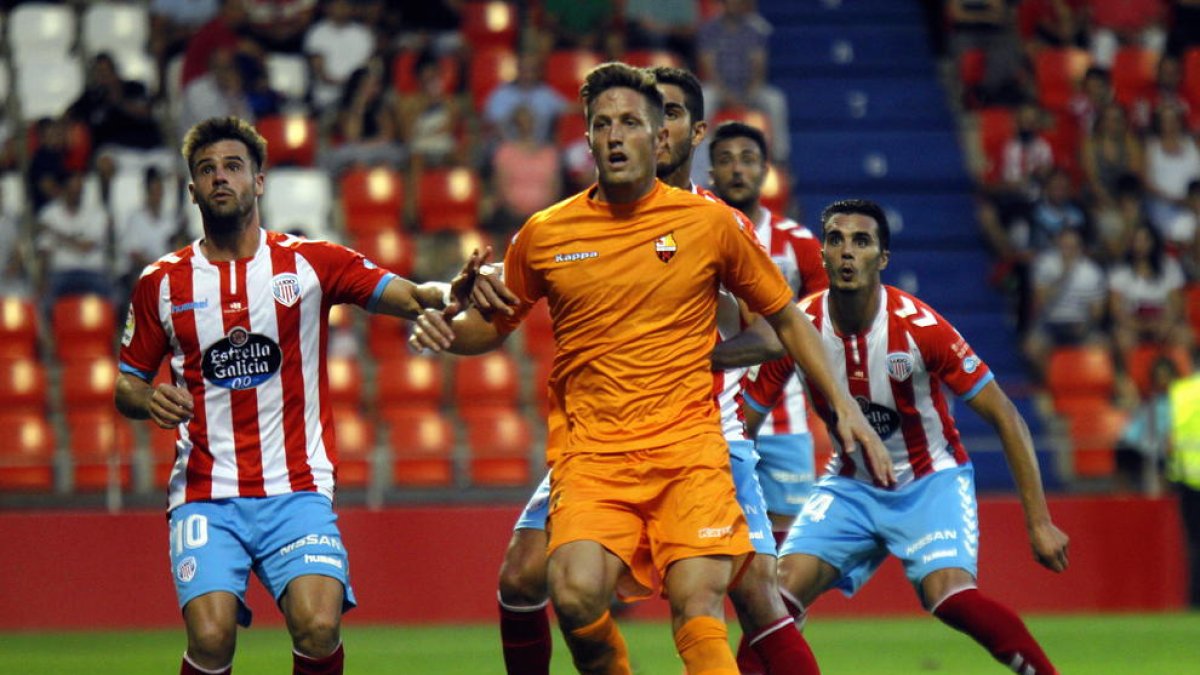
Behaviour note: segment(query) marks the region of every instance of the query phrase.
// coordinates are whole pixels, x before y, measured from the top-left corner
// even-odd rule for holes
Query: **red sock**
[[[214,670],[203,669],[193,663],[185,653],[181,661],[180,675],[231,675],[232,671],[232,664],[229,665],[222,669]]]
[[[806,641],[796,626],[792,617],[787,616],[759,631],[749,639],[749,644],[766,665],[765,674],[770,675],[819,675],[820,670],[814,655]]]
[[[511,675],[547,675],[549,671],[552,643],[546,602],[534,607],[517,609],[500,602],[500,628],[504,660],[507,672]]]
[[[293,650],[293,675],[343,675],[344,651],[343,646],[339,643],[338,647],[329,655],[319,658],[314,658],[303,655]]]
[[[766,666],[755,650],[749,645],[749,635],[742,633],[737,649],[736,656],[737,664],[741,675],[765,675],[767,671]]]
[[[985,596],[976,589],[971,588],[953,594],[943,600],[932,612],[937,618],[953,628],[969,635],[987,649],[993,657],[1019,675],[1057,675],[1057,671],[1020,618],[1008,608]]]

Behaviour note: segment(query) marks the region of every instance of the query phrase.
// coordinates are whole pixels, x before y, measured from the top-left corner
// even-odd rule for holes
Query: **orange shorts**
[[[753,551],[745,519],[737,500],[729,466],[729,454],[726,442],[719,434],[704,434],[671,446],[621,453],[573,453],[561,455],[551,474],[548,554],[573,541],[596,541],[623,561],[629,570],[617,587],[623,600],[649,596],[672,562],[692,557],[715,555],[741,556]]]

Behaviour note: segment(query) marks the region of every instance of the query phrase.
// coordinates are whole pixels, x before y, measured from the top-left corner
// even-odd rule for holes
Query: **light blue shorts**
[[[518,518],[513,530],[528,529],[545,530],[549,507],[550,485],[550,472],[548,471],[538,486]]]
[[[857,480],[835,476],[826,476],[816,483],[811,496],[792,527],[779,555],[808,554],[824,560],[840,571],[841,576],[834,586],[851,596],[865,584],[890,552],[902,561],[908,578],[920,595],[920,582],[929,574],[939,569],[960,568],[976,577],[979,542],[978,518],[973,467],[969,463],[952,469],[940,471],[916,480],[894,491],[883,490]]]
[[[794,516],[800,513],[812,489],[815,478],[813,439],[810,433],[759,436],[756,442],[756,449],[759,456],[758,475],[769,513]]]
[[[343,612],[357,604],[349,580],[348,560],[330,500],[317,492],[301,492],[261,498],[234,498],[185,503],[169,513],[171,568],[180,608],[205,593],[220,591],[232,593],[239,601],[238,624],[250,626],[252,613],[244,600],[251,569],[278,603],[290,582],[297,577],[308,575],[328,576],[341,582],[345,590]]]

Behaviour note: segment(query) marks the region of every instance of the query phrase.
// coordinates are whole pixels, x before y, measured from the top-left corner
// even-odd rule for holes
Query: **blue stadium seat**
[[[997,449],[988,451],[972,450],[969,437],[965,443],[975,468],[976,486],[978,492],[1015,492],[1015,486],[1003,454],[997,444]],[[1046,449],[1035,449],[1041,473],[1044,488],[1048,491],[1057,491],[1063,489],[1063,482],[1059,476],[1053,451]]]
[[[923,26],[873,26],[785,25],[776,25],[770,45],[772,80],[787,74],[827,74],[832,75],[861,74],[913,74],[932,75],[934,67]]]
[[[880,132],[793,132],[792,137],[792,164],[793,186],[802,194],[813,191],[880,191],[895,192],[912,189],[942,192],[959,190],[966,193],[971,187],[955,132],[950,128],[940,131]]]
[[[951,250],[926,248],[914,249],[893,246],[889,266],[884,272],[884,281],[915,294],[942,314],[954,316],[956,311],[962,312],[1002,308],[1002,298],[987,282],[987,272],[991,264],[988,254],[982,249]]]
[[[862,195],[881,204],[887,211],[892,233],[892,246],[915,247],[931,245],[948,248],[971,248],[979,245],[979,233],[975,217],[975,206],[971,197],[964,193],[952,193],[914,194],[897,192]],[[806,192],[798,197],[801,204],[803,222],[819,235],[821,211],[833,201],[861,195],[853,192]]]
[[[923,25],[922,11],[919,3],[890,0],[848,0],[837,2],[826,0],[759,0],[758,10],[774,25],[800,25],[862,23],[892,25],[900,24],[916,26]]]
[[[775,84],[791,95],[789,99],[789,125],[793,130],[806,131],[817,129],[949,129],[955,126],[946,102],[945,93],[935,79],[927,77],[898,76],[894,77],[817,77],[781,76],[773,80]]]
[[[956,311],[942,312],[963,336],[976,352],[996,374],[1003,383],[1022,376],[1025,368],[1019,349],[1019,341],[1014,327],[1010,325],[1005,308],[998,302],[991,305],[992,311]]]

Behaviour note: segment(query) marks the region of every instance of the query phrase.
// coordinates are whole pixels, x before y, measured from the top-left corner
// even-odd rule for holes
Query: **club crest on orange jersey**
[[[655,249],[656,255],[661,262],[667,263],[672,259],[676,252],[677,246],[672,232],[658,238],[655,242]]]

